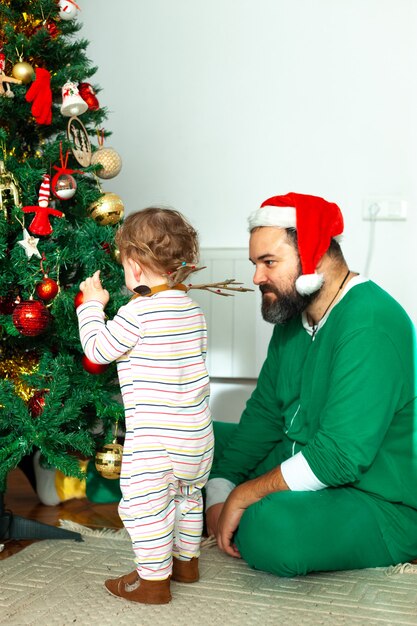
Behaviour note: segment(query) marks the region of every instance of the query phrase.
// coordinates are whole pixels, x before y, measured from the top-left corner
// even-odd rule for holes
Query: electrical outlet
[[[399,197],[391,196],[373,196],[363,199],[363,205],[362,216],[363,220],[368,220],[372,221],[381,220],[390,220],[395,221],[407,219],[408,202]]]

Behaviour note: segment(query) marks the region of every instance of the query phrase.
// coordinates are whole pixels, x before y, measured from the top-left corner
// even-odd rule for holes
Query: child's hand
[[[109,294],[107,290],[103,289],[100,279],[100,270],[97,270],[92,276],[85,279],[80,285],[80,289],[83,294],[83,303],[93,300],[100,301],[103,305],[104,308],[109,300]]]

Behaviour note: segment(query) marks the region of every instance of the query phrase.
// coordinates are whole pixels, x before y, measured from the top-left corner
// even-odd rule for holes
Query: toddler
[[[126,430],[120,482],[122,497],[119,506],[119,514],[131,538],[137,567],[134,571],[118,578],[105,581],[106,588],[112,595],[140,603],[161,604],[171,601],[170,580],[191,583],[199,580],[198,561],[203,522],[202,489],[206,482],[211,468],[214,442],[209,404],[209,379],[205,364],[207,337],[205,318],[199,306],[187,294],[187,287],[181,282],[198,267],[198,234],[178,211],[160,208],[148,208],[128,216],[116,234],[116,243],[124,270],[126,287],[137,294],[126,305],[121,307],[113,320],[105,321],[104,309],[109,299],[109,293],[102,287],[98,271],[80,284],[84,302],[77,309],[81,343],[86,356],[95,363],[108,363],[116,360],[125,413]]]

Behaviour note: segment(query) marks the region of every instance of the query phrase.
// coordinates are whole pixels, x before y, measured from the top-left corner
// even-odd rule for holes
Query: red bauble
[[[82,99],[87,103],[89,110],[95,111],[100,108],[99,102],[95,94],[93,87],[89,83],[83,82],[78,84],[79,93]]]
[[[48,310],[43,303],[37,300],[30,299],[17,304],[13,311],[12,318],[13,323],[17,329],[22,335],[29,336],[36,336],[42,333],[48,325],[50,319],[50,315]]]
[[[82,291],[79,291],[74,298],[74,302],[75,308],[76,308],[82,304],[84,299],[84,296]]]
[[[29,400],[28,403],[28,408],[32,416],[36,418],[40,416],[43,412],[45,405],[45,401],[44,394],[47,393],[47,390],[41,390],[36,392]]]
[[[51,37],[52,38],[56,38],[59,34],[59,30],[57,26],[54,22],[50,22],[46,20],[42,23],[37,25],[33,31],[33,35],[34,34],[40,30],[40,29],[45,28]]]
[[[88,359],[84,354],[82,358],[82,363],[83,367],[88,373],[97,375],[102,373],[108,368],[108,364],[98,364],[94,363]]]
[[[59,287],[56,281],[50,278],[45,274],[42,282],[36,286],[36,292],[39,298],[45,301],[52,300],[57,294],[59,290]]]
[[[47,20],[47,22],[43,24],[44,28],[47,30],[51,37],[52,38],[56,38],[59,34],[59,30],[57,26],[54,22],[48,22]]]

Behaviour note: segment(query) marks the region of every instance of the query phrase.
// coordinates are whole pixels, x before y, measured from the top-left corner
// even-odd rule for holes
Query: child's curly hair
[[[182,281],[190,274],[198,269],[199,253],[198,234],[181,213],[173,209],[158,207],[149,207],[129,215],[117,231],[115,238],[116,245],[119,250],[121,259],[130,258],[147,268],[166,275],[168,282],[171,286]]]

